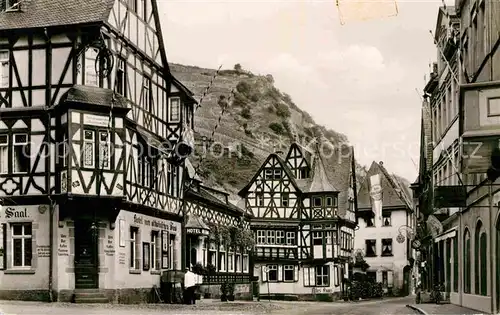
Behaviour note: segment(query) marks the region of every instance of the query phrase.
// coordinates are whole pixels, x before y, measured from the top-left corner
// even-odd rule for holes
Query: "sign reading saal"
[[[15,218],[28,218],[29,216],[28,209],[25,207],[6,207],[4,212],[4,216],[6,219]]]

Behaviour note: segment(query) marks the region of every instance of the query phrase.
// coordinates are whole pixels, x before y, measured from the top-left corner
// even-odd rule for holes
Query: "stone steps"
[[[74,297],[74,303],[109,303],[110,301],[102,291],[94,288],[95,289],[79,289],[75,290]]]

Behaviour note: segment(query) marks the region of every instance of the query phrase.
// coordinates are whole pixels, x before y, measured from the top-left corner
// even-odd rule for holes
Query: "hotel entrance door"
[[[97,244],[98,232],[97,225],[93,225],[91,221],[87,220],[75,220],[75,288],[98,288],[98,267],[97,258],[98,248]]]

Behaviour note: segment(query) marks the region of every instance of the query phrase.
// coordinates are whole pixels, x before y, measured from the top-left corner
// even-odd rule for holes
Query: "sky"
[[[170,62],[216,69],[222,64],[222,69],[230,69],[238,62],[245,69],[261,75],[272,74],[279,89],[291,95],[296,104],[311,115],[317,123],[346,135],[355,148],[355,154],[358,162],[369,167],[372,161],[382,161],[389,171],[414,181],[418,173],[421,101],[422,90],[429,75],[429,64],[437,59],[437,54],[430,31],[435,32],[438,9],[443,3],[439,0],[416,1],[404,0],[397,1],[397,15],[388,17],[382,12],[368,20],[351,19],[342,25],[334,0],[309,1],[303,0],[276,1],[240,0],[223,1],[207,0],[158,0],[167,57]],[[387,0],[380,0],[380,8],[387,5]]]

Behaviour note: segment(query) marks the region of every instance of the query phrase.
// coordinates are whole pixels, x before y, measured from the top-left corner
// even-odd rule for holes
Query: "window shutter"
[[[278,270],[277,268],[278,278],[277,276],[278,281],[283,281],[283,265],[279,265],[277,266]]]
[[[4,270],[6,268],[7,256],[6,244],[7,238],[7,229],[6,224],[1,224],[0,227],[0,244],[2,251],[3,252],[1,257],[0,258],[0,270]]]
[[[296,264],[294,267],[294,281],[298,281],[299,280],[298,267]]]
[[[303,268],[303,274],[304,282],[304,286],[310,286],[311,284],[310,285],[309,270],[310,272],[309,268],[305,267],[307,268]]]
[[[334,273],[333,278],[334,276],[334,284],[335,286],[339,286],[339,270],[337,266],[332,267],[334,268],[334,272],[332,273]]]
[[[309,270],[309,282],[311,286],[315,286],[316,284],[316,271],[315,267],[310,267]]]
[[[388,276],[388,287],[392,287],[393,285],[393,271],[389,271],[387,272]]]
[[[262,282],[267,282],[267,271],[266,273],[267,266],[263,265],[262,267],[261,265],[262,277]]]

